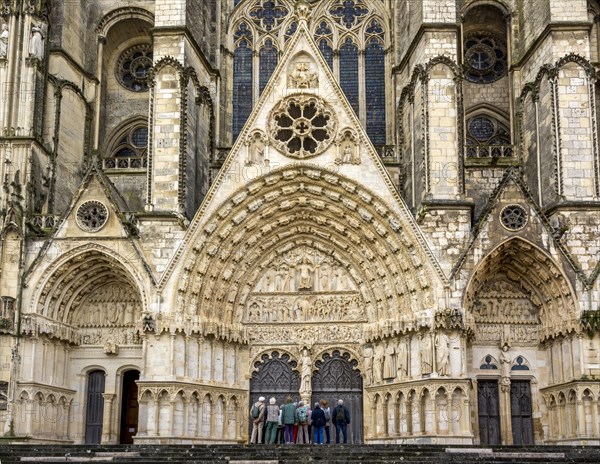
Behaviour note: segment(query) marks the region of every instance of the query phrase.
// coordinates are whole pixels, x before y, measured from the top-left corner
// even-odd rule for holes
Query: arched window
[[[127,124],[117,132],[109,146],[107,153],[107,157],[103,160],[103,165],[105,169],[123,169],[130,168],[137,169],[146,167],[146,157],[148,142],[148,129],[147,124],[142,120]]]
[[[358,72],[359,68],[358,57],[358,47],[351,37],[347,37],[339,50],[340,70],[340,84],[346,96],[357,115],[359,114],[359,83]]]
[[[273,40],[269,38],[265,40],[264,44],[259,53],[259,93],[262,93],[278,62],[278,50],[273,44]]]
[[[338,80],[344,92],[375,145],[384,145],[386,141],[386,123],[387,103],[385,86],[387,42],[389,38],[385,29],[387,14],[384,3],[364,0],[326,0],[319,2],[313,2],[308,27],[325,61]],[[251,111],[252,107],[264,89],[278,62],[279,55],[296,31],[298,26],[293,0],[236,0],[231,22],[231,32],[234,59],[233,74],[233,119],[232,130],[234,139],[238,136]]]
[[[235,43],[233,70],[233,137],[236,138],[246,121],[252,109],[253,64],[252,34],[247,23],[242,22],[237,29],[234,35]]]
[[[508,126],[496,118],[484,113],[480,113],[472,116],[467,119],[467,157],[488,157],[492,158],[505,157],[509,157],[513,154]]]

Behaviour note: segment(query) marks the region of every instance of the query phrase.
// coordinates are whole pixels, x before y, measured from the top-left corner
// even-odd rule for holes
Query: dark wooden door
[[[262,396],[266,398],[265,405],[268,405],[270,398],[275,397],[277,406],[283,406],[288,397],[292,397],[294,402],[299,401],[300,374],[296,369],[297,365],[296,361],[292,360],[289,355],[273,351],[270,355],[266,353],[262,355],[261,360],[256,362],[254,366],[255,370],[252,374],[250,382],[250,407]],[[244,417],[249,422],[249,432],[251,435],[252,425],[250,418],[250,410],[248,410]],[[266,434],[263,432],[263,442]]]
[[[512,432],[513,438],[513,444],[518,445],[527,445],[534,444],[532,420],[532,410],[530,380],[512,380],[510,391],[511,413]]]
[[[348,428],[348,443],[358,444],[363,442],[363,387],[361,374],[356,368],[358,364],[356,360],[352,360],[349,353],[336,350],[330,354],[326,353],[321,360],[316,361],[312,381],[312,408],[315,403],[323,399],[328,400],[332,413],[339,399],[343,400],[351,415],[351,422]],[[335,428],[331,422],[330,427],[332,442],[335,442]]]
[[[102,371],[94,371],[89,374],[88,379],[86,413],[85,444],[100,444],[102,436],[103,413],[104,401],[103,395],[105,386],[105,373]]]
[[[478,380],[478,415],[479,421],[480,443],[488,445],[496,445],[501,444],[499,404],[498,382],[495,380]]]
[[[136,370],[126,371],[123,376],[121,414],[120,444],[133,444],[133,438],[136,434],[138,429],[138,417],[139,413],[138,396],[138,388],[136,382],[139,378],[140,373]]]

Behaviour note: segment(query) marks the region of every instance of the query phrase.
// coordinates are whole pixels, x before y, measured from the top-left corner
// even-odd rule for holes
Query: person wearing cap
[[[326,421],[325,414],[319,402],[315,403],[315,404],[311,414],[311,418],[313,434],[313,444],[323,444],[323,433]]]
[[[253,422],[252,432],[251,437],[250,444],[261,444],[262,442],[264,425],[265,423],[265,397],[260,397],[257,402],[253,406],[251,412],[251,418]]]
[[[277,432],[279,420],[280,412],[280,408],[276,403],[276,399],[272,397],[269,402],[269,404],[266,408],[266,414],[267,428],[265,440],[265,443],[270,444],[275,444],[276,442]]]

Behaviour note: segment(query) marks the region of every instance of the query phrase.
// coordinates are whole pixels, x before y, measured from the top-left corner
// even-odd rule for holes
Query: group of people
[[[265,402],[265,398],[261,397],[251,406],[250,417],[253,425],[250,443],[255,444],[263,443],[263,431],[265,444],[310,444],[312,435],[312,444],[329,444],[331,439],[330,430],[331,423],[335,427],[336,433],[335,442],[340,444],[340,440],[343,436],[343,443],[347,443],[347,430],[351,420],[350,412],[341,399],[332,411],[326,399],[316,402],[312,410],[302,401],[295,403],[291,397],[287,398],[285,404],[280,407],[276,402],[276,398],[270,398],[268,406]]]

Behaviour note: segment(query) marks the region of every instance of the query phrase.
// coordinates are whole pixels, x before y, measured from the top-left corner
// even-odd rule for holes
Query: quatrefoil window
[[[272,112],[270,118],[270,131],[274,146],[290,157],[302,159],[311,157],[321,153],[330,145],[334,137],[336,123],[333,111],[326,103],[316,96],[292,96],[279,103]]]
[[[509,230],[513,231],[517,231],[523,228],[527,223],[527,214],[525,210],[521,206],[517,205],[509,205],[502,209],[500,216],[501,222],[504,227]]]
[[[105,205],[101,202],[92,200],[93,201],[88,201],[79,206],[76,215],[76,221],[78,226],[83,230],[89,232],[97,232],[105,225],[108,219],[108,211]]]

